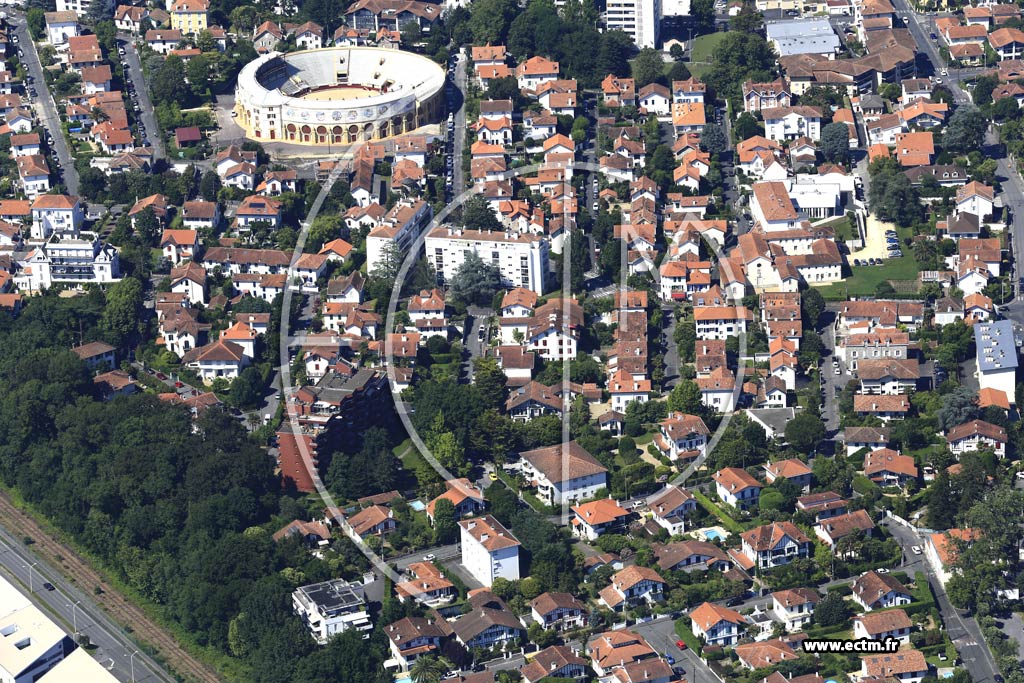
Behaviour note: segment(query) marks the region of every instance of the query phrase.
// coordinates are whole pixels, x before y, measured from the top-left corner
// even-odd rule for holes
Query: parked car
[[[860,259],[854,259],[854,266],[860,266],[861,264],[861,263]]]
[[[677,648],[683,650],[687,649],[687,644],[682,640],[677,640],[675,644]]]

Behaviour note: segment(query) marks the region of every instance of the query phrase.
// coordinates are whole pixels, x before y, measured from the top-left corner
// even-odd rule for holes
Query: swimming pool
[[[718,532],[713,529],[710,529],[703,531],[703,534],[708,541],[721,540],[722,536]]]
[[[418,500],[414,500],[408,504],[415,512],[421,512],[426,509],[426,505],[422,501]],[[412,680],[410,679],[407,680],[399,683],[407,683]]]

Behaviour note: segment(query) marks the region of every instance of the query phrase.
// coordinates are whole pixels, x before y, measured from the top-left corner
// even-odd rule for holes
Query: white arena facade
[[[334,47],[282,54],[275,51],[246,64],[239,74],[236,87],[235,107],[238,123],[245,129],[247,137],[260,142],[275,141],[314,146],[354,143],[385,138],[410,132],[419,127],[439,120],[443,106],[445,70],[429,58],[402,50],[368,47]]]

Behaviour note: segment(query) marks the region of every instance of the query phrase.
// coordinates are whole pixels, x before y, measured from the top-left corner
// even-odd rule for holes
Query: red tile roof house
[[[540,651],[526,664],[520,668],[525,683],[536,683],[547,678],[556,678],[582,680],[590,673],[590,667],[588,662],[567,646],[561,645],[555,645]]]
[[[184,260],[193,258],[197,253],[199,245],[198,233],[194,230],[172,230],[168,229],[163,232],[161,243],[161,247],[163,251],[163,256],[175,265]]]
[[[887,610],[872,612],[854,617],[853,622],[853,632],[854,638],[861,638],[881,640],[888,638],[895,638],[905,643],[909,643],[913,623],[903,608]]]
[[[916,649],[902,650],[893,654],[868,655],[863,658],[860,673],[861,678],[869,678],[890,680],[895,679],[903,683],[919,683],[929,672],[929,667],[922,652]]]
[[[740,639],[740,629],[746,627],[747,621],[743,615],[731,609],[705,602],[690,613],[692,633],[709,645],[728,646],[735,645]]]
[[[423,617],[406,617],[384,627],[384,631],[388,638],[393,659],[397,660],[402,671],[407,671],[412,664],[421,656],[437,654],[442,643],[450,632],[443,620],[439,623]]]
[[[783,521],[757,527],[741,534],[742,554],[759,569],[766,569],[785,565],[795,559],[810,557],[812,541],[798,528],[790,522]]]
[[[799,631],[812,620],[815,606],[822,598],[815,589],[801,587],[793,589],[782,590],[772,593],[772,610],[775,615],[783,624],[789,632]]]
[[[745,509],[755,506],[758,502],[763,485],[752,476],[744,470],[737,468],[724,468],[713,475],[716,485],[716,491],[720,499],[727,504],[736,508]]]
[[[881,486],[904,486],[908,481],[917,479],[919,473],[913,457],[903,455],[892,449],[885,448],[873,451],[866,456],[864,463],[864,475]]]
[[[791,458],[770,463],[764,464],[765,476],[765,482],[772,483],[780,478],[788,480],[803,490],[808,490],[812,480],[812,469],[800,459]]]
[[[531,615],[533,620],[545,628],[561,631],[574,629],[583,627],[589,610],[585,604],[569,593],[546,592],[531,601]]]
[[[1005,457],[1007,440],[1007,433],[1005,429],[996,425],[980,420],[973,420],[948,430],[946,436],[950,451],[958,457],[965,452],[976,451],[983,448],[993,450],[998,457]]]
[[[178,148],[191,146],[202,141],[202,135],[199,127],[180,127],[175,129],[175,142]]]
[[[593,541],[603,534],[610,532],[622,532],[631,514],[630,510],[623,508],[616,500],[609,498],[602,498],[571,507],[574,515],[571,525],[574,535]]]
[[[856,510],[852,512],[835,516],[821,521],[814,526],[815,534],[825,545],[837,552],[842,544],[842,539],[853,538],[860,534],[864,536],[871,536],[875,527],[874,522],[865,510]],[[847,558],[856,555],[856,550],[849,549],[841,553],[842,557]]]
[[[610,609],[618,611],[643,603],[649,603],[661,601],[666,584],[659,574],[650,568],[633,565],[618,572],[611,577],[611,584],[599,592],[601,602]]]
[[[912,600],[912,595],[906,587],[890,575],[882,574],[872,570],[867,572],[858,578],[852,585],[852,598],[866,611],[889,608],[909,604]]]

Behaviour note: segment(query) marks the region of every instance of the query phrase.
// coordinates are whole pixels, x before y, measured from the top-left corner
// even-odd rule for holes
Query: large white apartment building
[[[520,577],[519,552],[520,542],[491,515],[486,515],[478,518],[459,521],[462,553],[462,564],[483,586],[490,587],[498,577],[517,581]]]
[[[631,37],[638,48],[655,47],[658,41],[660,33],[661,8],[662,0],[607,0],[605,23],[608,30],[621,30]]]
[[[24,259],[18,259],[20,269],[15,278],[20,290],[35,291],[50,287],[56,283],[84,284],[91,283],[110,283],[118,281],[121,276],[118,249],[110,245],[102,243],[96,233],[82,232],[79,237],[54,238],[34,246]]]
[[[519,287],[543,295],[545,278],[549,268],[549,246],[547,240],[541,236],[530,233],[526,234],[441,227],[433,229],[427,236],[425,245],[427,261],[434,267],[440,285],[450,282],[465,260],[466,254],[473,252],[484,262],[492,265],[499,269],[504,284],[509,287]]]
[[[395,205],[383,218],[380,225],[372,229],[366,237],[367,272],[371,273],[383,260],[390,245],[394,244],[400,255],[404,255],[412,244],[433,218],[432,207],[426,201],[417,200],[413,201],[402,201]]]

